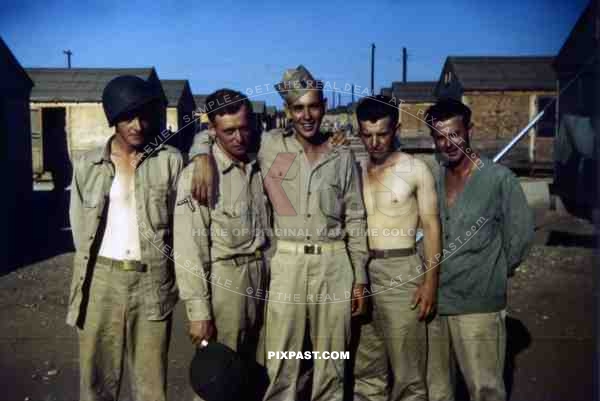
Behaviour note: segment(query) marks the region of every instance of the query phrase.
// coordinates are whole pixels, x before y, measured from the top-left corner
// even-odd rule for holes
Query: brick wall
[[[463,97],[463,102],[469,106],[473,112],[472,119],[474,130],[472,139],[473,145],[488,154],[493,154],[501,149],[519,132],[520,132],[537,113],[535,102],[536,96],[551,96],[554,92],[526,91],[513,91],[511,92],[466,92]],[[552,154],[553,138],[535,138],[535,161],[552,161]],[[531,141],[527,135],[509,154],[506,158],[514,160],[525,161],[529,159],[528,149]],[[535,135],[535,128],[529,133]]]
[[[404,137],[418,137],[429,136],[429,128],[425,121],[425,112],[432,103],[402,103],[401,107],[400,118],[402,124],[401,129],[401,135]]]

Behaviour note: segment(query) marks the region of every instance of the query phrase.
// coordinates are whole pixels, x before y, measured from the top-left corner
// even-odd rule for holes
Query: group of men
[[[312,357],[310,400],[454,400],[456,362],[462,372],[472,400],[506,400],[503,380],[507,278],[526,255],[533,233],[533,218],[517,178],[507,169],[474,152],[469,145],[473,130],[470,108],[456,100],[440,99],[425,114],[442,168],[434,176],[425,162],[400,150],[396,135],[400,125],[397,104],[384,95],[362,98],[356,111],[359,133],[369,158],[358,163],[350,149],[320,130],[326,107],[322,84],[301,66],[287,71],[276,87],[283,99],[290,126],[257,135],[252,129],[252,107],[246,95],[230,89],[217,90],[205,100],[211,129],[197,134],[185,169],[180,152],[167,145],[147,146],[158,125],[156,110],[161,101],[146,82],[136,77],[119,77],[108,84],[102,97],[107,119],[116,132],[103,147],[86,153],[74,165],[70,213],[76,250],[68,322],[79,327],[81,400],[117,400],[125,361],[129,366],[134,397],[144,401],[165,399],[167,354],[173,309],[179,297],[185,303],[191,342],[198,346],[214,340],[226,345],[245,358],[266,366],[270,383],[262,399],[270,401],[297,400],[305,389],[302,359],[273,357],[289,351]],[[352,350],[353,364],[326,356],[347,354],[351,338],[359,345]],[[423,231],[423,256],[416,252],[416,228]],[[353,379],[353,396],[348,394],[348,380]]]

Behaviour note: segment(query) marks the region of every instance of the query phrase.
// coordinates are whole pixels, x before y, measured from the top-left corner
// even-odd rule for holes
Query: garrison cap
[[[286,103],[290,104],[311,90],[323,90],[323,82],[315,79],[312,75],[303,65],[299,65],[297,68],[286,70],[283,75],[282,81],[274,86]]]

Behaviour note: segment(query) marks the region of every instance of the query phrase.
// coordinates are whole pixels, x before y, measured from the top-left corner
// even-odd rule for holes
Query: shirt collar
[[[99,164],[105,161],[110,162],[111,160],[110,156],[111,154],[111,144],[116,135],[117,134],[113,134],[106,142],[104,146],[95,148],[92,152],[90,159],[91,162],[95,164]],[[143,160],[149,157],[154,157],[161,151],[165,149],[165,145],[163,141],[155,147],[152,142],[156,143],[158,141],[158,137],[157,140],[150,141],[144,145],[142,152],[139,153],[139,157]]]
[[[287,151],[298,152],[304,152],[304,148],[300,141],[297,138],[294,131],[292,131],[292,134],[288,134],[284,135],[284,142],[287,142],[286,147]],[[339,155],[340,149],[345,147],[342,145],[334,146],[330,145],[327,155],[318,163],[321,164]],[[291,144],[291,148],[287,146]]]
[[[242,163],[238,161],[233,159],[225,153],[225,152],[217,142],[213,147],[213,155],[218,166],[222,173],[226,174],[231,171],[235,167],[241,167]],[[257,162],[256,158],[251,157],[247,165],[254,169],[256,168]]]

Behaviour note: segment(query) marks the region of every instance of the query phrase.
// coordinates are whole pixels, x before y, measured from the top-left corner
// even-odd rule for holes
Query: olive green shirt
[[[220,147],[215,144],[213,151],[218,173],[218,198],[211,208],[201,205],[192,198],[191,191],[194,165],[190,164],[184,170],[178,185],[177,202],[174,220],[174,250],[179,258],[175,268],[180,297],[185,302],[188,319],[192,320],[212,320],[210,287],[209,282],[212,263],[232,258],[237,255],[250,255],[266,246],[266,231],[269,219],[268,203],[263,188],[263,180],[255,159],[243,167],[226,155]]]
[[[534,230],[534,218],[518,179],[509,169],[482,156],[480,166],[474,169],[471,176],[451,207],[446,203],[445,167],[440,168],[440,173],[436,178],[443,235],[443,260],[440,272],[438,309],[441,314],[458,314],[495,312],[505,308],[508,276],[521,262],[526,256],[533,240]]]
[[[265,187],[273,208],[273,236],[278,240],[314,243],[345,241],[354,273],[355,284],[367,284],[367,277],[365,267],[368,259],[366,231],[366,215],[354,155],[347,147],[337,147],[322,155],[318,162],[311,166],[306,158],[303,147],[291,130],[277,129],[262,133],[258,159],[265,181]],[[190,159],[199,154],[206,154],[209,150],[209,134],[205,131],[196,135],[193,146],[190,150]]]

